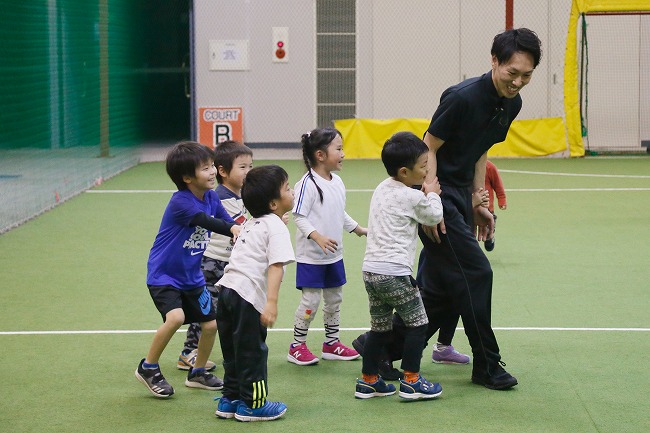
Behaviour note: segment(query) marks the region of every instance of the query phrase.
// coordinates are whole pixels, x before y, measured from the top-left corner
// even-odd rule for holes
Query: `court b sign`
[[[243,142],[243,111],[241,107],[199,107],[199,116],[198,141],[203,144],[214,149],[218,144],[228,140],[234,140],[239,142]]]

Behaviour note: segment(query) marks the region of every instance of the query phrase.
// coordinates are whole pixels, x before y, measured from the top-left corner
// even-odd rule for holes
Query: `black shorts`
[[[184,324],[208,322],[216,319],[216,312],[212,302],[212,297],[206,286],[201,287],[189,290],[181,290],[172,286],[154,286],[148,285],[150,295],[162,317],[164,323],[166,318],[166,314],[173,309],[181,308],[185,315]]]

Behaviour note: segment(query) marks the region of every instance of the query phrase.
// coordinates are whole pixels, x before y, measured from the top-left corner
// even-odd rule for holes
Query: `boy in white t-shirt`
[[[400,397],[407,399],[429,399],[437,397],[443,392],[440,384],[428,382],[419,372],[428,320],[419,290],[412,283],[412,274],[418,238],[418,223],[429,226],[436,225],[442,220],[443,210],[439,194],[441,190],[437,178],[430,182],[426,182],[428,155],[428,146],[411,132],[400,132],[393,135],[384,145],[381,156],[384,165],[390,177],[381,182],[375,190],[371,199],[366,250],[362,267],[364,281],[369,301],[371,324],[364,346],[362,371],[363,377],[356,382],[355,397],[364,399],[395,394],[396,388],[391,384],[386,384],[379,374],[379,359],[385,343],[392,329],[393,310],[397,311],[407,327],[402,358],[403,377],[400,381]],[[413,185],[422,185],[422,190],[414,189]]]
[[[252,217],[242,227],[238,241],[234,246],[223,276],[218,282],[220,293],[217,303],[217,324],[223,357],[224,375],[224,387],[215,414],[220,418],[235,418],[240,421],[264,421],[279,418],[288,410],[284,403],[268,401],[267,370],[268,348],[266,344],[267,328],[273,326],[277,317],[278,294],[284,271],[284,266],[295,261],[290,235],[282,216],[293,208],[294,196],[285,170],[277,165],[269,165],[254,168],[248,172],[241,191],[244,204]]]

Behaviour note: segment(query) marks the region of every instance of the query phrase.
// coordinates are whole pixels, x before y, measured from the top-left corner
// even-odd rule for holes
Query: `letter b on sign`
[[[224,123],[214,123],[214,135],[213,133],[214,140],[214,146],[225,141],[232,140],[232,130],[230,124]]]

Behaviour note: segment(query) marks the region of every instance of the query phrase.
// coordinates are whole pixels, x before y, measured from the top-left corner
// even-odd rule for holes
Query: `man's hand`
[[[486,208],[482,206],[474,207],[474,219],[476,238],[479,242],[485,241],[489,239],[492,239],[494,231],[494,219],[492,213]]]
[[[422,226],[422,229],[425,234],[436,243],[441,243],[439,231],[443,234],[446,234],[446,229],[444,219],[436,226]]]

